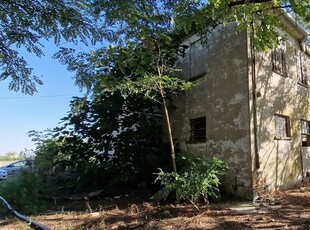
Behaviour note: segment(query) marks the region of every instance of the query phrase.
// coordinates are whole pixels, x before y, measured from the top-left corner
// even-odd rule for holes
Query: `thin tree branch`
[[[271,2],[271,0],[240,0],[238,1],[230,2],[228,3],[228,7],[235,7],[233,6],[243,5],[249,3],[253,4],[258,3],[264,3]]]
[[[267,3],[272,1],[270,0],[239,0],[241,1],[230,2],[228,3],[228,7],[230,8],[236,6],[248,4],[254,4]],[[291,4],[287,5],[283,5],[275,6],[270,7],[270,9],[280,9],[291,8],[295,6],[298,6],[298,4]]]

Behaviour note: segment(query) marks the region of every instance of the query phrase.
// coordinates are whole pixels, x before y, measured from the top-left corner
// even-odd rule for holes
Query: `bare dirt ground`
[[[152,202],[148,200],[149,194],[138,192],[124,196],[109,198],[97,198],[96,200],[84,201],[76,201],[65,204],[63,212],[54,212],[30,217],[33,219],[53,229],[60,230],[82,230],[87,229],[91,230],[108,229],[156,229],[171,230],[175,229],[179,230],[186,229],[223,229],[227,230],[242,229],[291,229],[310,230],[310,189],[307,187],[302,189],[298,188],[286,191],[281,191],[276,194],[280,201],[274,205],[265,204],[254,209],[240,212],[235,211],[228,208],[232,203],[227,202],[208,205],[201,205],[199,212],[189,204],[182,204],[178,205],[170,204],[160,204]],[[31,229],[27,224],[11,216],[5,218],[0,221],[0,229],[7,230]]]

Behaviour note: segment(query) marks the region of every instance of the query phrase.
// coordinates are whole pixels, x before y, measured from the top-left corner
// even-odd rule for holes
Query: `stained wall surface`
[[[310,65],[310,47],[300,43],[294,35],[294,26],[288,30],[291,34],[286,33],[287,41],[283,42],[277,50],[283,50],[283,55],[275,58],[274,49],[267,52],[259,52],[254,50],[247,33],[235,33],[235,24],[231,23],[226,27],[220,26],[216,27],[206,39],[193,35],[187,38],[184,43],[189,47],[184,58],[180,58],[178,65],[180,69],[179,77],[195,82],[197,87],[174,99],[174,108],[171,112],[172,122],[174,136],[182,151],[193,154],[212,157],[216,156],[225,160],[229,164],[230,168],[224,183],[225,191],[238,196],[252,198],[256,195],[255,186],[255,181],[261,177],[264,189],[269,192],[279,188],[289,187],[299,182],[310,168],[310,93],[309,89]],[[206,120],[206,139],[198,142],[191,142],[189,137],[191,132],[190,120],[204,116]],[[287,136],[277,136],[276,116],[286,117]],[[285,64],[285,75],[278,68]],[[301,126],[302,122],[307,123],[302,132]],[[302,33],[298,30],[298,40]],[[283,30],[279,33],[286,34]]]
[[[179,60],[178,67],[183,70],[178,74],[181,78],[193,81],[197,85],[192,90],[188,91],[174,100],[174,109],[170,111],[172,120],[173,131],[174,137],[177,141],[182,151],[197,155],[210,156],[208,157],[216,156],[224,160],[228,163],[230,168],[223,184],[225,192],[246,198],[252,198],[253,193],[252,184],[252,162],[251,151],[249,97],[250,99],[248,72],[248,41],[246,33],[236,33],[234,24],[230,23],[227,27],[217,26],[207,38],[206,40],[193,35],[187,38],[184,43],[189,46],[184,57]],[[206,140],[197,142],[191,142],[189,138],[190,134],[190,119],[206,116]]]
[[[300,80],[300,74],[308,74],[306,69],[310,70],[309,61],[309,56],[305,54],[304,49],[292,36],[288,36],[288,40],[282,44],[279,48],[284,50],[286,70],[286,74],[280,74],[273,70],[272,51],[266,52],[260,52],[256,54],[257,101],[257,111],[258,143],[260,167],[259,169],[266,181],[266,186],[268,191],[291,186],[302,179],[302,171],[303,169],[302,156],[307,154],[306,147],[302,147],[301,120],[310,121],[310,104],[309,83],[306,75],[306,81],[302,83]],[[275,115],[285,116],[288,121],[287,127],[288,133],[288,137],[277,137],[276,124]],[[302,57],[303,62],[301,67],[300,57]],[[302,68],[305,73],[300,73]]]

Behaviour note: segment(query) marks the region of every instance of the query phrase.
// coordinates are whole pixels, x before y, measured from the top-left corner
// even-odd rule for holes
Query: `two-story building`
[[[257,51],[248,32],[237,33],[235,23],[230,23],[226,26],[217,25],[207,37],[191,35],[184,40],[184,44],[189,46],[184,57],[180,59],[177,65],[181,70],[178,77],[195,82],[197,86],[174,99],[174,109],[170,111],[171,115],[174,138],[178,141],[180,149],[185,152],[197,155],[216,156],[226,161],[230,168],[223,183],[224,189],[228,193],[251,199],[256,195],[258,184],[263,186],[266,191],[271,191],[284,187],[288,187],[302,180],[306,171],[310,169],[310,152],[308,148],[310,144],[310,91],[308,79],[310,72],[310,49],[305,43],[307,34],[288,14],[280,17],[283,26],[278,32],[288,38],[279,48],[267,52]]]

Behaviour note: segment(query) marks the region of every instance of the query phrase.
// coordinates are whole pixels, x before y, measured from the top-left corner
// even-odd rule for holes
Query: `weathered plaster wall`
[[[270,191],[282,187],[287,187],[292,185],[301,179],[302,172],[301,151],[301,138],[300,119],[310,120],[310,99],[309,88],[298,83],[297,68],[297,53],[300,49],[299,45],[291,36],[284,46],[286,57],[287,73],[286,77],[278,74],[272,71],[272,63],[271,52],[265,53],[256,53],[257,87],[257,107],[258,141],[259,156],[260,166],[259,170],[266,180],[267,190]],[[291,138],[283,139],[275,139],[275,125],[274,114],[279,114],[289,116],[290,122],[290,126]],[[308,69],[310,67],[308,62]]]
[[[207,40],[207,44],[198,45],[197,36],[192,36],[187,39],[185,43],[190,46],[185,57],[181,59],[178,66],[185,70],[179,75],[186,79],[195,78],[196,87],[173,101],[176,109],[171,111],[174,137],[179,140],[180,147],[184,151],[192,154],[208,156],[216,156],[227,161],[230,168],[225,181],[225,190],[240,196],[252,198],[252,166],[250,148],[250,139],[249,126],[250,122],[249,107],[248,57],[247,42],[247,37],[246,33],[236,34],[234,24],[230,23],[227,27],[217,26]],[[206,115],[206,141],[202,143],[189,143],[190,123],[188,120]],[[190,60],[199,60],[199,65],[195,62]],[[194,43],[194,48],[190,45]]]

